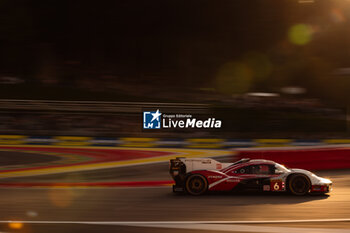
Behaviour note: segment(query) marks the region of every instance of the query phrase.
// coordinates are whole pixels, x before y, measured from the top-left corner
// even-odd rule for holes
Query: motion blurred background
[[[82,1],[54,0],[48,1],[0,0],[0,15],[0,129],[2,134],[102,136],[224,137],[239,138],[279,137],[288,138],[323,138],[348,137],[347,122],[347,109],[350,99],[350,66],[349,62],[350,2],[342,0],[323,1],[309,0],[294,0],[276,1],[272,0],[232,1],[193,0],[189,1],[134,0],[106,1]],[[150,108],[166,107],[169,102],[170,111],[211,115],[223,119],[223,131],[179,132],[142,132],[141,112],[146,102]],[[170,103],[191,104],[185,105],[170,106]]]
[[[342,233],[349,232],[350,212],[350,149],[349,110],[350,102],[350,0],[103,0],[0,0],[0,232],[180,232],[193,232],[194,228],[209,232],[313,232]],[[231,162],[243,157],[268,158],[285,165],[317,171],[318,175],[332,179],[334,190],[329,195],[296,197],[287,194],[211,195],[196,197],[173,195],[171,189],[172,181],[168,171],[169,159],[179,156],[192,158],[211,157],[223,162]],[[142,114],[146,109],[168,114],[189,114],[198,119],[216,118],[222,121],[222,129],[143,129]],[[290,151],[286,146],[318,146]],[[208,224],[189,224],[185,221],[201,221]],[[267,147],[284,147],[281,151],[265,149]],[[239,147],[265,147],[248,149],[238,151]],[[225,221],[221,225],[210,221]]]

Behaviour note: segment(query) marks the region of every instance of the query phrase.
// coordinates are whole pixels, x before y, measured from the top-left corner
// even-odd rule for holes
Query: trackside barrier
[[[208,138],[191,138],[185,139],[163,138],[131,137],[93,137],[71,136],[38,136],[16,135],[0,135],[0,145],[44,145],[67,146],[95,146],[128,147],[134,147],[143,148],[147,147],[160,148],[181,148],[204,149],[225,149],[265,147],[273,147],[310,146],[331,145],[350,144],[350,139],[328,139],[324,140],[320,139],[310,140],[288,139],[230,139]]]
[[[279,163],[291,168],[298,168],[310,170],[318,170],[339,169],[343,169],[350,168],[350,148],[319,148],[317,149],[295,149],[287,150],[279,149],[271,150],[273,149],[261,150],[240,150],[236,156],[235,160],[243,158],[259,159],[263,159],[272,160]]]
[[[254,159],[267,159],[275,161],[285,165],[289,167],[300,168],[311,170],[340,169],[350,168],[350,139],[320,139],[310,140],[288,139],[228,139],[206,138],[174,139],[165,138],[127,137],[100,137],[54,136],[38,136],[16,135],[0,135],[0,146],[11,145],[47,145],[67,147],[81,147],[85,146],[104,147],[111,147],[160,148],[178,148],[201,149],[234,149],[240,151],[234,155],[234,160],[246,157]],[[314,146],[317,148],[311,149],[303,146]],[[320,148],[317,146],[324,146],[331,145],[331,147],[326,147]],[[284,147],[294,147],[288,149]]]

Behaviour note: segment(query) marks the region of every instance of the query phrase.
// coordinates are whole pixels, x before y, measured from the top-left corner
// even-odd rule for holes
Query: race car
[[[221,163],[213,159],[207,158],[178,158],[170,160],[170,174],[174,180],[173,192],[186,192],[192,195],[200,195],[210,191],[250,191],[273,192],[289,192],[296,195],[305,195],[309,193],[327,193],[331,191],[332,181],[328,179],[320,177],[309,171],[301,169],[289,169],[282,165],[270,160],[257,159],[251,160],[248,158],[242,159],[233,163]]]

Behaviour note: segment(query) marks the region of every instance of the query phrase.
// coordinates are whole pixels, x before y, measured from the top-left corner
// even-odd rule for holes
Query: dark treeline
[[[28,83],[41,83],[47,85],[66,85],[72,87],[84,87],[86,81],[94,83],[106,77],[117,83],[134,83],[138,85],[153,82],[165,87],[170,84],[188,87],[211,87],[225,94],[243,93],[247,91],[275,91],[286,85],[299,85],[307,88],[310,95],[338,100],[345,100],[339,93],[346,93],[345,85],[332,84],[329,77],[336,68],[348,66],[349,47],[348,42],[349,26],[348,15],[350,8],[340,1],[316,1],[310,4],[301,4],[297,1],[253,0],[224,0],[220,1],[206,0],[154,0],[150,1],[132,0],[104,1],[60,0],[1,0],[0,5],[0,75],[19,76]],[[310,30],[310,41],[302,45],[293,44],[288,37],[289,30],[296,24],[307,25]],[[230,62],[242,64],[254,74],[247,77],[241,74],[241,68],[235,66],[227,73],[237,77],[221,80],[219,76],[221,67]],[[237,84],[238,88],[221,88]],[[265,64],[269,69],[261,68],[261,64]]]

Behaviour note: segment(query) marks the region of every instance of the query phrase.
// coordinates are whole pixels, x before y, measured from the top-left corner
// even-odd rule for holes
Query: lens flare
[[[8,224],[9,228],[16,230],[21,229],[23,227],[23,223],[19,222],[11,222]]]
[[[261,53],[253,52],[248,52],[244,57],[244,61],[252,72],[252,75],[255,80],[262,80],[270,76],[270,75],[272,71],[273,67],[271,62],[267,56]]]
[[[331,10],[331,15],[330,13],[331,20],[335,23],[342,23],[346,21],[346,19],[342,11],[339,9],[334,8],[334,9]]]
[[[250,88],[252,84],[252,72],[246,64],[239,62],[230,62],[223,65],[219,70],[216,77],[216,88],[220,93],[227,94],[241,94],[247,92]]]
[[[288,34],[288,38],[291,43],[298,45],[305,45],[309,43],[312,39],[312,34],[313,30],[312,30],[311,26],[304,24],[296,24],[289,29]]]
[[[71,205],[74,199],[74,194],[72,190],[67,188],[57,187],[56,187],[49,190],[48,193],[49,198],[52,204],[58,207],[63,208],[67,207]]]

